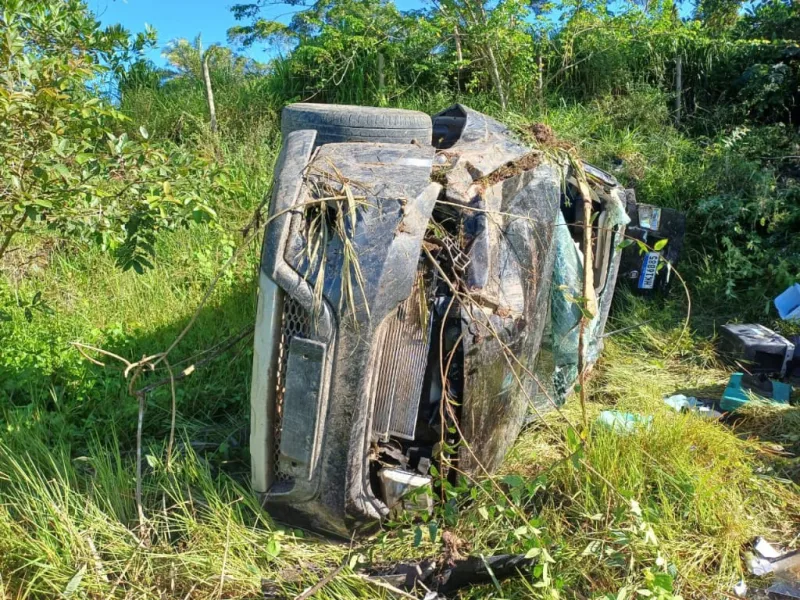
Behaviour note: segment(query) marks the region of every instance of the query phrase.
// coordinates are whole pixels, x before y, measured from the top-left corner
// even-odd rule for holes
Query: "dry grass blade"
[[[357,233],[358,208],[367,205],[365,196],[358,196],[353,193],[353,187],[365,187],[345,177],[333,163],[329,161],[331,170],[327,171],[315,166],[309,169],[307,179],[309,187],[319,207],[318,212],[309,214],[307,231],[307,256],[309,263],[308,274],[314,273],[314,298],[316,317],[322,301],[328,245],[332,239],[338,239],[342,245],[342,262],[339,275],[340,287],[339,310],[346,306],[349,310],[354,326],[357,326],[357,301],[354,287],[358,288],[367,316],[369,316],[369,309],[366,295],[365,282],[354,240]]]

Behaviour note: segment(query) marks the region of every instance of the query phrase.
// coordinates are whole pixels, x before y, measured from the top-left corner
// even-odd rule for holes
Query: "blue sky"
[[[119,23],[134,33],[142,31],[147,23],[158,31],[158,48],[148,53],[148,57],[161,66],[165,62],[161,56],[161,48],[172,39],[179,38],[193,39],[198,33],[202,34],[204,46],[214,43],[227,43],[226,32],[228,28],[236,24],[229,7],[238,0],[87,0],[87,4],[104,26]],[[269,53],[262,47],[253,47],[244,52],[256,60],[266,60]]]
[[[202,34],[204,45],[227,42],[226,33],[228,28],[236,24],[230,9],[231,4],[245,3],[249,0],[87,0],[88,5],[104,25],[120,23],[134,33],[143,30],[147,22],[158,31],[158,48],[150,51],[147,56],[157,64],[163,66],[165,62],[161,55],[161,48],[171,40],[182,37],[192,40],[198,33]],[[273,7],[264,15],[270,18],[287,21],[295,9],[286,5]],[[275,54],[262,46],[255,46],[242,52],[255,60],[266,61]],[[426,0],[394,0],[401,11],[422,7]],[[688,10],[684,5],[682,13]]]
[[[229,7],[236,3],[244,3],[248,0],[87,0],[87,4],[105,26],[118,23],[135,33],[143,30],[147,22],[158,31],[159,48],[149,52],[147,57],[162,66],[165,62],[161,56],[161,48],[172,39],[181,38],[193,39],[198,33],[202,34],[204,45],[215,43],[226,43],[226,30],[236,24]],[[253,47],[243,52],[256,60],[265,61],[271,56],[268,50],[262,47]],[[291,15],[292,8],[287,6],[271,8],[269,17],[285,20]],[[422,3],[417,0],[401,0],[396,4],[403,9],[418,7]]]

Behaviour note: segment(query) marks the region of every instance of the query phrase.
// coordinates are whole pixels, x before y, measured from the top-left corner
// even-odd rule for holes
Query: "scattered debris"
[[[772,560],[773,572],[779,578],[800,583],[800,551],[796,550],[782,555]]]
[[[792,389],[790,385],[774,380],[769,379],[764,376],[753,376],[740,373],[733,373],[723,395],[719,406],[726,411],[733,411],[750,401],[754,396],[764,400],[782,404],[788,404]]]
[[[685,410],[693,410],[698,404],[697,398],[692,397],[688,397],[682,394],[677,394],[664,399],[664,403],[671,407],[677,412],[681,412]]]
[[[769,559],[777,558],[783,553],[776,549],[762,537],[757,537],[754,545],[754,549],[761,557]]]
[[[785,582],[777,582],[771,586],[766,590],[771,600],[781,600],[785,598],[800,599],[800,587],[796,584]]]
[[[753,544],[753,552],[747,553],[746,558],[748,568],[754,576],[765,576],[770,574],[787,583],[786,590],[791,593],[771,589],[767,591],[797,597],[790,594],[800,591],[797,586],[800,582],[800,551],[796,550],[787,552],[776,548],[759,536]]]
[[[489,583],[495,583],[501,580],[518,575],[522,571],[532,566],[534,559],[520,555],[499,555],[486,557],[480,556],[473,556],[458,562],[451,568],[445,569],[437,578],[437,591],[441,594],[449,594],[468,586]]]
[[[793,358],[795,350],[795,345],[787,339],[764,326],[759,324],[729,324],[720,327],[719,349],[720,355],[729,363],[745,369],[752,374],[762,373],[782,377],[786,374],[788,364]]]
[[[795,283],[774,299],[774,303],[781,319],[786,320],[800,320],[800,283]]]
[[[445,562],[440,565],[429,559],[416,563],[396,563],[387,573],[372,569],[367,578],[376,582],[385,583],[406,591],[422,588],[436,594],[429,597],[434,598],[451,594],[464,587],[497,582],[507,578],[517,576],[532,566],[535,559],[521,554],[513,555],[504,554],[493,556],[472,556],[451,562]]]
[[[414,590],[420,582],[430,589],[437,567],[437,563],[429,558],[416,563],[397,563],[386,569],[372,567],[367,569],[367,575],[370,580],[383,582],[404,590]]]
[[[733,590],[735,595],[739,597],[746,597],[748,588],[746,582],[742,579],[734,586]]]
[[[636,428],[643,425],[648,426],[654,417],[616,411],[602,411],[596,420],[598,424],[605,426],[618,433],[629,433],[635,431]]]
[[[682,394],[677,394],[664,399],[664,403],[677,412],[693,412],[704,418],[714,419],[715,420],[719,419],[723,416],[722,412],[716,410],[714,402],[709,400],[699,400],[694,397],[688,397]]]
[[[421,475],[398,468],[384,468],[379,471],[380,483],[386,505],[391,510],[397,509],[416,510],[431,513],[433,509],[433,499],[425,490],[430,490],[431,478],[426,475]]]

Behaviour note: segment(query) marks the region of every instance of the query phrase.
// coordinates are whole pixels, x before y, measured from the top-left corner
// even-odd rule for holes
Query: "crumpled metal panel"
[[[461,413],[461,427],[465,444],[459,451],[460,468],[477,475],[497,468],[521,430],[538,389],[534,373],[539,348],[548,313],[554,252],[553,236],[560,205],[561,176],[558,166],[543,164],[535,168],[505,180],[486,190],[484,197],[489,256],[485,266],[487,271],[486,284],[481,290],[470,293],[472,301],[462,307],[464,338],[464,394]]]
[[[463,163],[475,179],[485,177],[505,164],[516,160],[531,152],[531,148],[516,141],[510,131],[506,126],[492,118],[460,104],[455,104],[432,117],[434,145],[445,152],[457,154],[459,163]]]
[[[363,291],[355,286],[352,292],[354,306],[350,306],[347,298],[343,298],[342,272],[345,260],[342,240],[335,236],[328,241],[323,266],[309,264],[303,214],[295,214],[292,235],[286,250],[286,260],[314,286],[319,272],[323,272],[324,282],[323,294],[328,303],[343,312],[355,309],[358,322],[380,324],[381,318],[408,296],[416,274],[416,263],[422,236],[435,199],[425,193],[431,185],[430,177],[434,148],[413,145],[344,143],[322,145],[307,170],[308,203],[314,199],[314,186],[332,187],[344,194],[344,189],[338,182],[343,179],[358,202],[357,218],[354,224],[347,218],[348,237],[356,252],[359,267],[364,277]],[[395,264],[387,259],[399,249],[409,257]]]
[[[302,276],[304,283],[314,290],[319,278],[323,303],[332,311],[337,327],[327,412],[323,417],[324,442],[319,457],[320,468],[318,493],[312,498],[293,503],[291,493],[284,495],[271,511],[278,516],[301,513],[310,527],[346,536],[352,524],[375,523],[387,510],[370,492],[366,463],[372,431],[373,395],[377,373],[376,359],[381,340],[377,333],[387,317],[410,296],[417,275],[422,239],[441,186],[430,180],[434,148],[414,145],[357,143],[325,144],[317,150],[304,174],[303,195],[296,204],[284,256],[291,268]],[[352,300],[343,295],[342,276],[345,265],[342,239],[331,235],[315,264],[309,254],[308,223],[314,203],[348,191],[357,197],[356,219],[346,216],[347,235],[363,276],[363,290],[353,283]],[[328,200],[324,204],[330,207],[335,200]]]

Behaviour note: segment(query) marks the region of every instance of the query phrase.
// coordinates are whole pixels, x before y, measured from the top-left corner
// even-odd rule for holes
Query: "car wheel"
[[[432,138],[432,119],[425,113],[410,110],[355,106],[305,103],[296,103],[284,107],[282,114],[281,129],[284,136],[293,131],[299,130],[312,129],[317,131],[316,144],[355,142],[395,143],[399,144],[416,143],[430,145]]]

